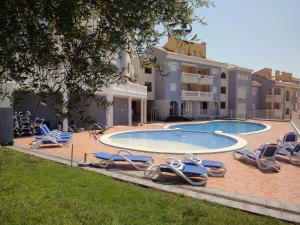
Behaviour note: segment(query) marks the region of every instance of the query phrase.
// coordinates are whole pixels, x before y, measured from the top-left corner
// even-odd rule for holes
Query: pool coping
[[[101,143],[111,147],[114,147],[128,150],[132,150],[150,153],[171,154],[184,154],[189,153],[200,154],[221,153],[239,150],[247,146],[248,142],[244,139],[237,136],[231,134],[225,133],[222,131],[215,131],[214,133],[217,135],[224,136],[235,140],[237,143],[228,147],[222,148],[213,149],[203,148],[199,148],[199,150],[192,149],[192,150],[183,149],[175,152],[173,151],[162,149],[153,149],[149,150],[149,149],[142,146],[137,148],[137,146],[132,146],[127,144],[125,145],[116,143],[111,140],[110,137],[116,135],[125,133],[140,132],[166,131],[170,131],[179,130],[177,129],[170,129],[164,128],[162,129],[152,129],[140,130],[136,130],[117,132],[107,134],[103,135],[98,139]]]
[[[167,125],[162,128],[168,129],[172,129],[171,126],[173,126],[185,124],[202,124],[214,122],[218,121],[222,122],[223,121],[232,121],[241,122],[252,123],[264,125],[266,128],[262,130],[252,132],[240,133],[235,135],[249,135],[259,133],[265,132],[271,130],[272,128],[271,126],[265,123],[258,122],[253,120],[240,120],[234,119],[236,120],[225,120],[221,119],[219,120],[203,121],[183,122]]]

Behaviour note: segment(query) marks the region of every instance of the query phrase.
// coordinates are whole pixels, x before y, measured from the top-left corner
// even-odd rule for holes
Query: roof
[[[252,72],[254,70],[244,67],[234,64],[229,64],[231,65],[228,65],[227,69],[232,70],[243,70],[248,72]]]
[[[189,59],[194,59],[202,61],[209,63],[213,63],[222,64],[223,66],[227,66],[229,64],[227,63],[226,63],[218,61],[211,59],[205,58],[201,58],[189,55],[186,55],[171,51],[168,50],[162,47],[155,46],[153,45],[152,47],[160,51],[165,52],[165,53],[179,56],[183,56]]]
[[[252,85],[257,86],[261,86],[262,84],[260,82],[256,81],[252,81]]]

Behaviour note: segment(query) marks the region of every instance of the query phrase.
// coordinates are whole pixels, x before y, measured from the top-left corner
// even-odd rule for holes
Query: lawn
[[[141,187],[128,183],[117,181],[111,178],[77,168],[73,168],[42,159],[5,148],[0,148],[0,224],[22,224],[26,225],[37,224],[68,224],[72,225],[83,224],[111,225],[118,224],[122,225],[179,224],[187,225],[192,224],[285,224],[285,222],[275,219],[252,214],[215,204]]]

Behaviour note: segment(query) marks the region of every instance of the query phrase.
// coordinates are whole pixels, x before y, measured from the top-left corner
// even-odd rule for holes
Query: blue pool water
[[[150,144],[146,142],[164,141],[187,144],[209,149],[223,148],[228,147],[237,143],[235,139],[228,137],[211,133],[205,133],[188,131],[180,130],[173,130],[175,131],[169,130],[164,131],[161,130],[157,131],[139,131],[123,133],[114,135],[109,138],[115,142],[120,142],[124,143],[125,138],[128,144],[132,144],[141,145],[139,144],[148,145]]]
[[[226,133],[237,134],[244,133],[257,132],[265,129],[266,127],[265,125],[257,123],[238,121],[211,121],[213,122],[203,123],[183,124],[181,124],[170,126],[170,128],[179,128],[187,131],[204,132],[213,132],[217,130],[218,130],[222,131]]]

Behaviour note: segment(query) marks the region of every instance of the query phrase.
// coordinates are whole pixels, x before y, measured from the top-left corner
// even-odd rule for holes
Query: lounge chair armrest
[[[187,159],[190,160],[197,159],[198,161],[198,157],[194,154],[188,153],[189,154],[184,154],[183,157],[183,159]]]
[[[168,157],[166,160],[166,162],[170,162],[171,164],[176,163],[181,163],[181,161],[174,157]]]
[[[122,155],[122,153],[127,153],[125,154],[133,155],[133,153],[127,150],[123,149],[119,151],[118,150],[117,155]]]

